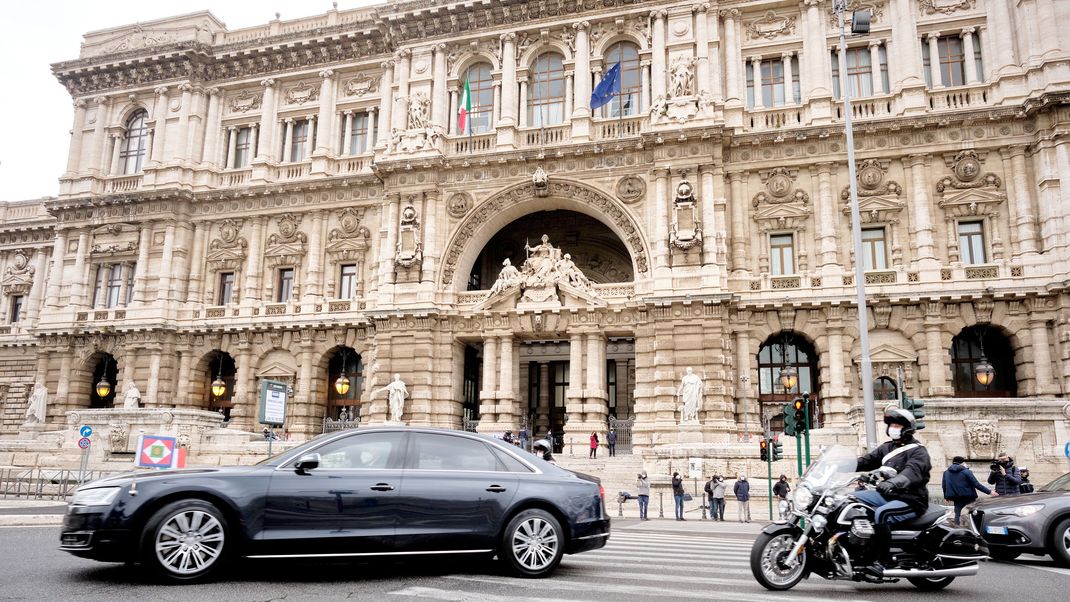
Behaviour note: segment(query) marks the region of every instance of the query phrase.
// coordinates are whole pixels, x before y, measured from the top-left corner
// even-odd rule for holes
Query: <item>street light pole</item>
[[[835,0],[835,8],[839,29],[839,51],[838,55],[840,80],[844,104],[845,134],[847,147],[849,184],[855,271],[855,283],[857,298],[859,341],[861,356],[861,375],[863,394],[865,428],[867,449],[873,450],[877,445],[877,438],[872,380],[872,368],[869,345],[868,330],[868,317],[864,283],[864,261],[861,237],[860,216],[857,186],[849,78],[846,63],[846,43],[845,24],[846,0]]]

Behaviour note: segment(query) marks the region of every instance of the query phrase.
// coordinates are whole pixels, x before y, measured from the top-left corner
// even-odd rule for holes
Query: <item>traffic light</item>
[[[792,407],[794,418],[796,425],[796,431],[800,432],[804,432],[808,429],[808,425],[806,424],[805,407],[805,401],[801,398],[796,398],[792,403]]]
[[[793,404],[789,403],[784,406],[784,411],[783,415],[784,419],[784,434],[788,436],[795,436],[800,424],[796,419]]]
[[[783,445],[776,437],[772,441],[772,455],[771,457],[772,461],[780,461],[783,457]]]
[[[921,400],[909,398],[904,391],[901,398],[901,408],[911,411],[915,418],[915,429],[920,430],[925,428],[924,418],[925,413],[922,409],[925,402]]]
[[[763,437],[760,442],[760,459],[764,462],[769,460],[768,449],[768,438]]]

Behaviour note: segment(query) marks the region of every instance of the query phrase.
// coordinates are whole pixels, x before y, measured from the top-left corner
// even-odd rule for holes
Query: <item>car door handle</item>
[[[385,483],[378,483],[370,488],[370,489],[374,491],[391,491],[395,489],[392,485]]]
[[[492,485],[485,489],[489,492],[499,493],[507,491],[505,487],[498,485]]]

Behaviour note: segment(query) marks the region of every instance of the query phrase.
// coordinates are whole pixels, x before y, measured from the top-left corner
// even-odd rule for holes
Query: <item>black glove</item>
[[[884,481],[877,485],[877,491],[883,495],[889,494],[895,489],[904,487],[910,483],[904,475],[897,475],[897,476]]]

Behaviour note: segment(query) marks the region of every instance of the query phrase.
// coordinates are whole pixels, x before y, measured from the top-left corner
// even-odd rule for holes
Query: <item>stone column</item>
[[[583,381],[583,333],[570,333],[569,386],[566,395],[566,413],[569,421],[565,426],[565,432],[564,443],[570,446],[574,443],[582,447],[584,441],[582,421]]]
[[[191,254],[191,264],[189,284],[185,301],[195,303],[203,303],[202,292],[203,280],[205,276],[203,271],[204,265],[205,239],[211,222],[203,223],[193,222],[194,233]]]
[[[701,206],[703,242],[703,264],[716,264],[717,233],[716,214],[714,176],[715,164],[702,164],[699,168],[701,183],[701,196],[700,200]]]
[[[34,260],[35,262],[35,276],[31,288],[28,306],[26,309],[26,319],[29,324],[35,324],[43,305],[45,290],[47,286],[46,281],[48,277],[48,265],[49,258],[45,251],[46,247],[40,247],[35,250]]]
[[[181,107],[179,112],[178,127],[178,139],[171,142],[171,146],[170,153],[165,146],[165,154],[174,159],[180,162],[184,162],[188,158],[186,154],[187,147],[185,138],[189,131],[188,127],[190,110],[192,86],[188,83],[182,83],[177,87],[181,93]]]
[[[335,104],[336,96],[334,88],[334,71],[330,69],[324,69],[318,72],[321,79],[320,101],[318,117],[316,121],[318,129],[309,128],[309,137],[310,141],[315,130],[315,149],[310,155],[326,155],[330,153],[331,142],[335,136],[332,117],[335,113]]]
[[[820,218],[818,224],[818,231],[820,255],[820,266],[823,271],[834,270],[839,266],[838,251],[838,243],[836,233],[837,220],[836,215],[836,198],[833,193],[831,179],[832,163],[821,163],[817,165],[820,209]],[[862,257],[855,260],[860,262]]]
[[[1032,190],[1028,182],[1028,169],[1025,156],[1026,146],[1016,145],[1000,149],[1006,167],[1009,162],[1007,191],[1015,219],[1011,233],[1013,252],[1015,256],[1026,253],[1037,253],[1036,213],[1032,196]]]
[[[448,134],[452,136],[457,134],[457,116],[459,112],[458,102],[459,103],[458,89],[449,89],[449,111],[447,119],[448,125]]]
[[[889,45],[889,64],[891,89],[896,91],[909,87],[924,87],[924,78],[918,34],[914,16],[915,4],[914,0],[891,0],[888,4],[891,26],[891,39]]]
[[[303,288],[303,293],[304,300],[309,301],[323,295],[319,285],[323,277],[322,256],[324,249],[321,239],[322,227],[325,215],[323,211],[317,210],[312,212],[308,239],[307,264],[307,281]]]
[[[391,276],[393,272],[396,253],[396,249],[399,233],[399,220],[401,199],[400,195],[395,193],[387,196],[386,218],[385,225],[386,230],[384,239],[386,248],[382,250],[380,259],[381,265],[380,284],[384,285],[392,282]]]
[[[793,71],[792,60],[794,56],[794,51],[789,51],[782,53],[781,58],[783,66],[784,79],[785,83],[785,105],[790,106],[796,103],[793,81],[794,76]]]
[[[816,98],[830,96],[831,73],[830,69],[829,50],[824,27],[824,21],[826,14],[822,7],[823,0],[803,0],[805,8],[803,35],[803,46],[801,56],[804,65],[801,66],[803,95],[805,100],[812,100]]]
[[[550,416],[551,392],[552,384],[550,380],[550,366],[549,362],[539,362],[538,367],[539,389],[539,398],[537,401],[537,416],[536,425],[533,426],[531,434],[534,441],[539,434],[550,430]]]
[[[159,274],[157,296],[157,300],[166,302],[171,300],[170,290],[171,286],[172,272],[171,268],[174,262],[173,256],[175,240],[175,224],[171,222],[166,225],[164,246],[162,251],[161,266],[168,266],[168,269],[160,269]]]
[[[222,111],[220,106],[221,102],[221,95],[219,87],[209,87],[205,91],[208,95],[208,104],[204,135],[204,143],[201,156],[201,162],[214,165],[218,154],[218,140],[221,129],[220,123]]]
[[[179,352],[179,360],[177,386],[174,399],[175,406],[181,408],[193,408],[194,404],[190,396],[192,360],[192,351],[187,347],[183,347]]]
[[[269,78],[261,81],[261,86],[263,87],[262,112],[257,143],[257,159],[261,161],[274,161],[277,146],[275,142],[275,131],[277,119],[277,104],[275,94],[276,80]]]
[[[500,428],[515,430],[517,420],[515,410],[517,395],[515,388],[515,378],[517,366],[517,361],[514,352],[514,344],[513,337],[509,335],[499,337],[500,371],[500,377],[498,383],[498,406],[497,421]]]
[[[516,50],[515,46],[516,34],[512,32],[500,35],[502,43],[501,109],[499,127],[516,127],[518,123],[517,114],[517,79]]]
[[[590,101],[592,90],[589,35],[590,23],[586,21],[581,21],[572,25],[575,32],[575,57],[574,67],[575,81],[573,86],[574,98],[571,115],[572,121],[573,139],[581,141],[587,139],[590,134],[590,126],[589,119],[591,118]]]
[[[710,93],[710,72],[709,49],[708,14],[710,7],[709,3],[702,3],[693,7],[696,37],[697,44],[696,49],[696,92],[701,95]]]
[[[608,404],[606,386],[606,341],[600,332],[587,333],[587,376],[585,386],[585,395],[587,402],[585,408],[585,417],[589,427],[593,430],[601,430],[605,424],[605,418],[608,413]]]
[[[1056,395],[1060,392],[1053,377],[1051,350],[1052,346],[1048,331],[1048,321],[1046,317],[1033,314],[1029,316],[1029,326],[1031,338],[1031,347],[1032,363],[1035,373],[1034,395]]]
[[[1054,139],[1055,152],[1054,169],[1059,181],[1059,204],[1055,207],[1049,207],[1049,215],[1042,214],[1042,224],[1041,228],[1045,249],[1066,244],[1065,208],[1070,206],[1070,136],[1064,136]]]
[[[377,116],[376,118],[377,107],[373,106],[367,108],[367,119],[368,127],[364,149],[362,149],[364,153],[369,153],[373,152],[375,141],[377,134]]]
[[[651,85],[651,76],[650,72],[651,66],[650,61],[644,59],[640,64],[641,89],[640,94],[640,108],[639,113],[644,114],[649,110],[651,103],[650,87]]]
[[[528,119],[527,101],[528,95],[527,85],[528,83],[526,77],[519,79],[519,117],[518,121],[519,127],[527,127],[531,125]]]
[[[118,306],[121,307],[125,307],[128,305],[126,301],[128,294],[128,285],[130,274],[130,270],[134,267],[129,263],[123,262],[121,263],[120,276],[121,279]]]
[[[50,308],[57,308],[59,305],[59,296],[63,278],[64,266],[64,262],[67,246],[67,230],[63,229],[56,229],[55,239],[53,244],[50,267],[48,278],[47,292],[45,305]]]
[[[239,341],[235,358],[237,370],[232,401],[231,418],[240,427],[252,428],[252,418],[249,413],[254,404],[255,386],[252,368],[253,359],[249,341]]]
[[[729,200],[732,224],[732,269],[735,273],[740,274],[747,271],[746,258],[746,222],[747,204],[743,196],[743,184],[744,174],[739,172],[729,173],[731,192],[731,196]]]
[[[352,155],[351,143],[352,129],[353,115],[351,110],[347,110],[343,112],[344,116],[344,125],[342,141],[341,143],[342,147],[339,152],[339,155],[344,156]]]
[[[122,175],[122,170],[120,166],[120,154],[122,145],[123,135],[118,133],[110,134],[111,153],[110,162],[106,172],[112,175]]]
[[[392,128],[398,130],[405,131],[408,127],[409,80],[411,57],[411,51],[407,49],[403,49],[395,54],[394,58],[398,65],[398,73],[397,82],[398,90],[395,105],[396,111],[393,116],[393,121]]]
[[[974,84],[979,82],[975,57],[974,39],[975,27],[968,27],[961,30],[961,36],[963,44],[964,54],[965,80],[967,84]]]
[[[69,403],[69,391],[72,369],[72,358],[71,351],[64,352],[61,358],[61,364],[55,402],[55,404],[59,406],[61,415],[68,409]]]
[[[845,378],[843,344],[843,330],[838,319],[829,324],[828,335],[828,350],[829,356],[828,363],[830,371],[829,381],[831,385],[828,397],[842,397],[848,395],[848,389],[844,386]],[[826,403],[826,410],[830,409]]]
[[[380,87],[381,95],[378,128],[378,134],[376,142],[376,147],[384,149],[389,145],[391,134],[392,106],[393,102],[393,81],[394,61],[390,60],[381,63],[381,67],[383,71]]]
[[[485,422],[492,425],[497,421],[498,375],[499,368],[498,339],[494,336],[486,336],[484,340],[483,356],[482,389],[479,395],[480,399],[480,426]]]
[[[667,192],[669,185],[670,170],[666,168],[654,168],[655,182],[655,202],[653,208],[655,213],[654,217],[655,231],[652,237],[654,245],[654,258],[655,268],[667,268],[669,255],[668,242],[668,235],[669,225],[668,221],[669,203]]]
[[[433,46],[433,69],[432,73],[433,81],[431,116],[433,126],[440,132],[446,132],[451,120],[448,116],[449,102],[449,92],[447,88],[447,67],[446,44],[440,43]]]
[[[283,129],[284,133],[281,160],[282,163],[289,163],[291,160],[292,134],[293,118],[287,118],[283,120]]]
[[[941,329],[944,321],[940,311],[940,303],[928,303],[924,322],[927,362],[929,382],[928,395],[936,397],[945,395],[951,392],[947,384],[946,376],[945,359],[948,355],[948,351],[942,343]]]
[[[761,56],[753,56],[751,60],[753,87],[753,109],[764,109],[763,89],[761,67]]]
[[[666,10],[657,10],[650,13],[650,17],[652,21],[652,48],[651,52],[652,96],[655,100],[660,97],[666,98]]]
[[[152,223],[141,223],[141,229],[139,235],[138,255],[137,262],[135,269],[135,278],[134,305],[139,306],[144,305],[147,301],[147,290],[149,275],[149,253],[152,240]]]
[[[1001,32],[989,37],[993,42],[994,56],[984,56],[984,62],[989,65],[988,70],[995,78],[1007,73],[1017,72],[1019,69],[1014,42],[1014,36]],[[1009,0],[991,0],[985,3],[986,15],[986,23],[991,25],[1002,24],[1009,24],[1013,22],[1008,4]]]
[[[231,169],[236,166],[236,150],[237,128],[233,126],[229,126],[227,129],[228,147],[227,156],[224,168]]]
[[[939,55],[938,39],[940,36],[940,32],[931,32],[927,34],[927,40],[929,51],[930,67],[931,87],[935,89],[943,87]]]
[[[874,95],[880,95],[889,93],[884,87],[881,68],[880,55],[881,40],[871,40],[868,46],[870,53],[872,87]],[[841,80],[846,80],[846,75],[841,75]]]
[[[103,166],[103,146],[105,142],[105,129],[107,118],[107,113],[110,100],[108,96],[100,96],[95,99],[96,106],[96,117],[87,165],[88,169],[96,174],[100,174],[104,173]]]
[[[438,263],[439,251],[439,245],[437,239],[437,221],[440,205],[440,192],[436,189],[424,192],[423,230],[422,228],[423,246],[422,279],[425,283],[433,284]]]
[[[926,173],[927,156],[919,154],[908,155],[905,163],[911,174],[911,182],[910,199],[913,210],[911,215],[913,230],[911,234],[917,246],[917,260],[935,260],[934,239],[930,204],[927,189]]]
[[[497,128],[501,118],[502,92],[502,83],[499,78],[492,82],[493,90],[493,105],[492,119],[493,127]]]
[[[158,347],[152,350],[150,357],[150,367],[146,395],[146,399],[142,400],[144,407],[159,407],[159,377],[162,357],[160,349]],[[123,383],[117,383],[117,388],[122,386]],[[118,400],[118,390],[116,398]]]
[[[750,344],[750,333],[745,329],[746,323],[736,323],[739,329],[735,331],[736,376],[738,389],[737,404],[735,411],[737,423],[741,423],[744,429],[750,432],[760,432],[762,429],[760,413],[757,407],[752,408],[753,392],[751,381],[756,382],[757,375],[752,373],[751,361],[753,356]]]
[[[250,219],[252,230],[249,242],[248,254],[246,260],[245,289],[243,301],[250,302],[255,302],[259,300],[261,294],[259,285],[261,268],[261,261],[263,250],[263,233],[266,217],[258,216]]]
[[[74,121],[72,126],[71,137],[66,174],[71,175],[78,173],[80,166],[86,114],[86,99],[78,99],[73,102],[74,110]]]
[[[305,151],[303,160],[309,160],[315,149],[314,147],[317,119],[315,115],[310,115],[306,117],[307,128],[306,129],[307,135],[305,143]]]
[[[87,278],[85,274],[86,270],[86,263],[88,240],[88,232],[83,230],[78,236],[78,243],[74,267],[74,271],[76,279],[71,288],[71,302],[80,307],[88,307],[89,302],[89,298]]]
[[[720,14],[724,21],[724,47],[726,74],[726,104],[734,106],[741,106],[745,97],[742,91],[740,70],[743,65],[742,61],[739,57],[740,49],[737,40],[737,33],[736,19],[741,14],[737,8],[721,10]]]

